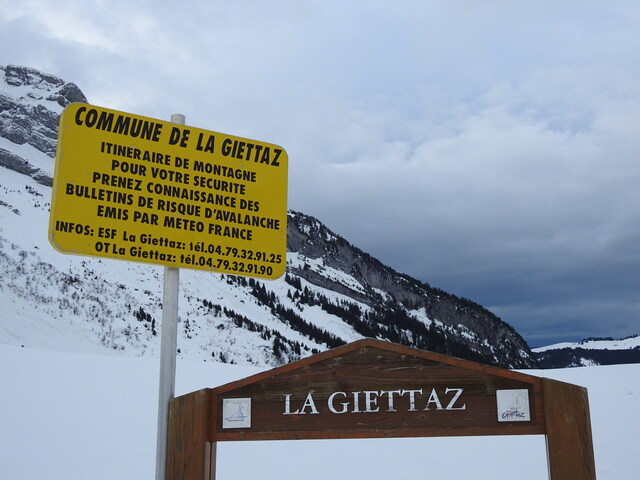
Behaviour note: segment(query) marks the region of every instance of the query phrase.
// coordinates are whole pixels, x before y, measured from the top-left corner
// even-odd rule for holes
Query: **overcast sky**
[[[184,113],[188,125],[279,144],[289,153],[289,208],[315,216],[341,236],[393,268],[449,292],[479,302],[516,328],[532,346],[599,336],[619,337],[640,333],[640,5],[637,0],[603,1],[547,1],[487,0],[483,1],[213,0],[187,2],[112,0],[0,0],[0,64],[27,65],[76,83],[92,104],[165,120],[173,113]]]

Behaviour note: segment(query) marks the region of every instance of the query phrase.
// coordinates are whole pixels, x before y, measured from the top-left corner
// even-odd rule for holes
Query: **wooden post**
[[[209,389],[204,389],[172,399],[169,412],[167,471],[166,480],[215,480],[215,442],[208,441],[208,437],[211,397]]]
[[[550,480],[595,480],[596,476],[587,390],[582,387],[549,379],[543,377],[543,385],[547,448],[547,452]]]
[[[205,469],[204,476],[205,480],[215,480],[216,476],[217,442],[207,442],[206,448]]]

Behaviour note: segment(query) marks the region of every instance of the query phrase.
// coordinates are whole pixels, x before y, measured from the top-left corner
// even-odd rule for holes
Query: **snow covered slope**
[[[533,352],[542,368],[558,368],[575,366],[620,364],[631,363],[640,363],[640,336],[636,335],[622,339],[604,338],[596,338],[586,339],[576,343],[562,343],[534,349]]]
[[[570,349],[599,350],[631,350],[640,348],[640,335],[635,335],[621,339],[605,338],[589,338],[576,343],[565,342],[537,348],[533,349],[534,352],[541,353],[551,350]]]

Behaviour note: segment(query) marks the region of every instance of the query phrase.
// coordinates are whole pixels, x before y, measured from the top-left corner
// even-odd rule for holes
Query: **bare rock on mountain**
[[[51,157],[55,157],[58,118],[60,113],[65,106],[72,102],[86,102],[85,96],[75,84],[66,82],[52,75],[46,74],[31,68],[10,65],[5,67],[0,66],[0,70],[4,76],[4,81],[9,87],[10,95],[0,93],[0,135],[18,145],[28,144]]]

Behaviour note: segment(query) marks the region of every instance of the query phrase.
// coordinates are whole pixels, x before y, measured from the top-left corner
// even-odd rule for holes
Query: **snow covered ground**
[[[159,360],[155,358],[58,352],[0,344],[0,410],[0,478],[15,480],[43,478],[50,480],[137,480],[154,478]],[[315,479],[342,478],[376,480],[403,478],[490,479],[548,479],[544,436],[491,437],[219,443],[217,479]],[[640,429],[640,364],[538,371],[533,373],[587,387],[589,392],[598,480],[636,480],[640,467],[638,433]],[[221,384],[256,373],[260,369],[210,362],[177,361],[176,395]]]

